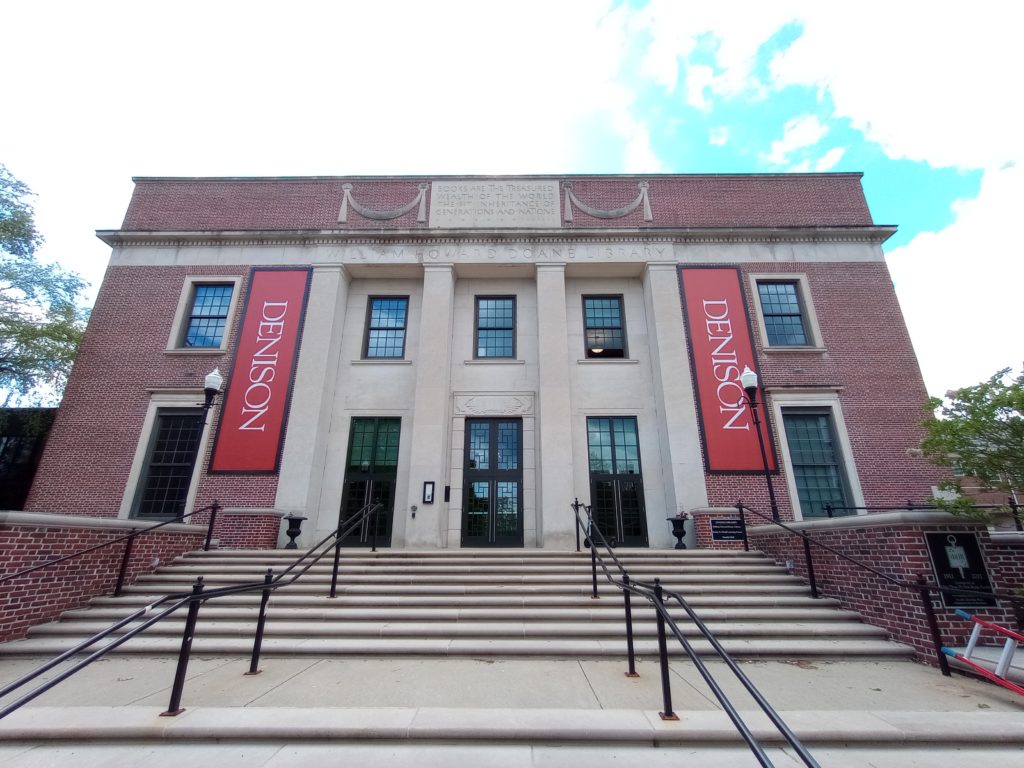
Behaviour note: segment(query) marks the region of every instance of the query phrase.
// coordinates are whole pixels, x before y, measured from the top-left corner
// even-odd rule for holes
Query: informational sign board
[[[710,522],[712,538],[713,541],[743,541],[745,537],[744,527],[739,519],[717,518],[712,518]]]
[[[982,556],[976,533],[958,532],[926,532],[925,537],[938,586],[982,592],[992,592],[992,586]],[[977,597],[964,593],[942,594],[943,605],[947,607],[991,607],[996,605],[995,599],[990,597]]]

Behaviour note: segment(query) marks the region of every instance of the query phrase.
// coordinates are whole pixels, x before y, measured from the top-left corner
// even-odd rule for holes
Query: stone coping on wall
[[[790,528],[797,531],[829,530],[849,528],[865,528],[907,526],[971,526],[979,528],[987,528],[985,523],[958,516],[947,512],[927,510],[895,510],[890,512],[884,512],[790,522],[784,523]],[[748,537],[776,534],[784,530],[773,524],[748,525],[747,530]]]
[[[221,515],[242,516],[274,516],[281,518],[299,511],[295,510],[282,510],[274,508],[250,508],[222,507],[217,514]]]
[[[13,511],[0,511],[0,526],[40,527],[55,528],[144,529],[152,526],[161,521],[102,517],[95,517]],[[185,523],[171,523],[159,529],[160,532],[187,534],[205,534],[208,526]]]

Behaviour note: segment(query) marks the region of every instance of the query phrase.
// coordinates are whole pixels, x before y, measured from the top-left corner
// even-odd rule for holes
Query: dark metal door
[[[591,504],[594,521],[608,542],[618,546],[648,547],[645,509],[636,422],[634,417],[592,417],[587,419],[591,491]]]
[[[376,516],[376,546],[390,546],[391,539],[400,429],[400,418],[353,418],[340,515],[343,527],[370,503],[380,502],[381,506]],[[373,519],[368,519],[341,540],[344,546],[369,546],[373,540],[372,531]]]
[[[522,483],[522,422],[518,419],[466,419],[466,430],[463,510],[462,519],[462,545],[466,547],[523,547]]]

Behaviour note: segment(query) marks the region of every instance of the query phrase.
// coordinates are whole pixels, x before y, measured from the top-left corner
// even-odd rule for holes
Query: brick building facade
[[[368,501],[381,500],[386,511],[380,533],[394,547],[567,546],[574,537],[569,503],[576,497],[590,503],[613,537],[625,545],[664,547],[673,543],[665,517],[743,503],[766,512],[768,504],[756,437],[736,381],[745,365],[759,372],[766,404],[768,448],[782,517],[798,520],[820,517],[825,505],[882,507],[927,499],[939,475],[915,453],[926,394],[880,246],[894,229],[873,223],[856,174],[411,178],[138,179],[122,228],[99,233],[114,252],[26,509],[39,513],[155,520],[217,500],[226,508],[220,538],[233,546],[274,546],[279,517],[290,513],[308,518],[302,540],[313,541]],[[217,367],[228,381],[204,428],[200,408],[204,375]]]

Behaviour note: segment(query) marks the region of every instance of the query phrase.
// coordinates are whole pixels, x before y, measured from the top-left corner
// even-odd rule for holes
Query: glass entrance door
[[[606,539],[614,545],[641,547],[648,546],[642,476],[638,443],[636,419],[632,417],[589,417],[587,421],[592,514],[595,522]]]
[[[343,527],[371,502],[379,502],[381,507],[376,516],[376,546],[390,546],[394,504],[394,493],[397,469],[400,429],[400,418],[353,418],[340,513]],[[342,539],[344,546],[369,546],[372,541],[372,517]]]
[[[522,422],[518,419],[466,419],[466,430],[463,510],[462,519],[462,546],[467,547],[523,547],[522,494]]]

